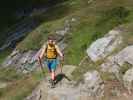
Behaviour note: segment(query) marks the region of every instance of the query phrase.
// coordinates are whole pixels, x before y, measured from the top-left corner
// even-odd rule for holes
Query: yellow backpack
[[[45,53],[46,51],[46,57],[49,59],[55,59],[57,56],[57,51],[54,44],[53,46],[52,44],[52,46],[48,44],[47,43],[46,49]]]

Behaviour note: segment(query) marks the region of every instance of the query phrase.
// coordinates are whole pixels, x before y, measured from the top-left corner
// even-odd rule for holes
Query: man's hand
[[[42,58],[39,56],[37,58],[38,63],[39,62],[40,62]]]
[[[37,60],[39,63],[40,58],[38,55]]]
[[[64,61],[64,56],[63,54],[60,58],[61,61]]]

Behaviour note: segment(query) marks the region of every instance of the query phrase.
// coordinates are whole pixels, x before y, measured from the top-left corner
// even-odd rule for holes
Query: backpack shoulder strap
[[[48,44],[46,44],[45,53],[46,53],[48,48]]]

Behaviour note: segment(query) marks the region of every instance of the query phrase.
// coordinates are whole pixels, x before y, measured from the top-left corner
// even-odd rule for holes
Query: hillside
[[[41,88],[44,86],[43,90],[44,94],[43,97],[47,95],[51,95],[48,100],[52,100],[54,97],[58,100],[64,100],[62,96],[63,95],[67,98],[69,98],[65,100],[88,100],[88,98],[92,98],[96,100],[98,96],[99,100],[123,100],[120,98],[124,98],[124,100],[129,100],[133,97],[132,90],[133,88],[132,83],[133,79],[131,77],[133,74],[132,68],[133,64],[132,43],[133,45],[133,32],[132,28],[133,22],[133,0],[63,0],[59,3],[55,4],[47,8],[36,8],[36,10],[32,11],[30,18],[40,22],[36,26],[29,31],[27,33],[19,42],[15,43],[15,49],[13,50],[7,49],[0,54],[0,61],[1,65],[0,72],[0,84],[6,84],[4,87],[0,88],[0,100],[33,100],[32,97],[35,93],[35,98],[37,98],[40,93]],[[63,73],[67,75],[67,71],[70,72],[68,76],[73,81],[69,83],[69,81],[63,80],[57,84],[57,86],[54,90],[49,89],[45,90],[47,86],[47,77],[48,75],[47,70],[45,70],[45,75],[43,75],[37,63],[31,63],[34,56],[46,41],[47,37],[50,33],[55,35],[59,45],[64,53],[65,57],[63,64],[64,64],[64,69]],[[67,94],[66,90],[72,93]],[[33,99],[36,100],[45,100],[43,99]],[[58,92],[60,89],[63,93]],[[28,26],[33,23],[29,23]],[[27,62],[31,62],[29,65]],[[9,73],[9,75],[6,74]]]

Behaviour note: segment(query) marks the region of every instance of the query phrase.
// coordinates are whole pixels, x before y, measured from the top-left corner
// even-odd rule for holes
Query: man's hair
[[[48,38],[48,40],[56,40],[54,35],[49,35]]]

